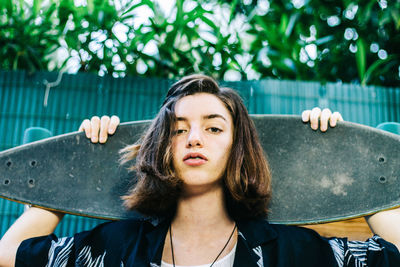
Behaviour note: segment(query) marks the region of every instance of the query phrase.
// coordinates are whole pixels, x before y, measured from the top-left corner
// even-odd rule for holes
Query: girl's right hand
[[[82,122],[79,128],[79,131],[85,131],[86,137],[91,139],[92,143],[98,143],[96,142],[104,143],[107,141],[108,135],[114,134],[120,122],[120,120],[118,116],[113,115],[111,118],[108,116],[102,116],[101,119],[97,116],[93,116],[90,120],[86,119]]]

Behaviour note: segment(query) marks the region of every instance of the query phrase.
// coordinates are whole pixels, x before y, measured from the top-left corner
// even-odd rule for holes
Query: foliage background
[[[176,0],[170,9],[161,8],[162,1],[94,0],[65,0],[61,1],[47,0],[0,0],[0,68],[7,70],[23,69],[32,72],[39,70],[77,72],[89,72],[117,77],[128,75],[174,78],[195,72],[203,72],[218,79],[233,80],[248,80],[266,78],[344,82],[392,86],[400,86],[400,1],[370,0],[361,1],[341,0],[336,1],[330,0],[210,0]]]

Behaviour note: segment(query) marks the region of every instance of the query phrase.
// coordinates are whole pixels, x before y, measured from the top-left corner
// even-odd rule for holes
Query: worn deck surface
[[[315,132],[297,116],[283,116],[264,115],[252,117],[255,123],[263,146],[271,166],[273,198],[271,203],[269,220],[275,223],[296,224],[320,223],[356,217],[400,205],[400,167],[400,136],[388,133],[369,127],[347,122],[340,123],[335,129],[331,129],[326,133]],[[8,199],[74,214],[102,218],[117,219],[137,215],[125,213],[120,196],[125,194],[135,180],[134,175],[127,172],[126,167],[118,165],[119,149],[136,142],[150,122],[135,122],[121,125],[116,133],[105,145],[93,144],[81,133],[72,133],[29,144],[0,153],[0,195]]]

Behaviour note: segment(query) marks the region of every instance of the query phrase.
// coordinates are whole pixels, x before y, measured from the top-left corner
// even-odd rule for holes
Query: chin
[[[212,184],[204,185],[206,184],[198,185],[187,185],[185,184],[183,188],[183,198],[189,197],[202,196],[212,192],[222,192],[222,186],[219,184]]]
[[[184,191],[189,192],[206,192],[211,191],[216,189],[220,189],[222,185],[221,180],[222,179],[211,179],[207,178],[207,179],[198,178],[196,179],[183,179],[183,181]]]
[[[220,181],[221,180],[218,175],[211,175],[207,172],[205,172],[202,170],[191,170],[193,171],[188,171],[180,174],[179,176],[184,183],[190,185],[199,185],[214,184]]]

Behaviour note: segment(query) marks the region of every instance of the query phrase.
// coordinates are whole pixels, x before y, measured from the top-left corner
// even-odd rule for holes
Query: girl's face
[[[175,108],[175,113],[177,120],[175,127],[175,133],[172,140],[173,167],[178,177],[183,180],[185,191],[200,192],[215,186],[220,186],[220,181],[225,169],[231,150],[233,139],[233,124],[231,116],[228,110],[220,99],[211,94],[205,93],[198,93],[198,94],[186,96],[177,101]]]

